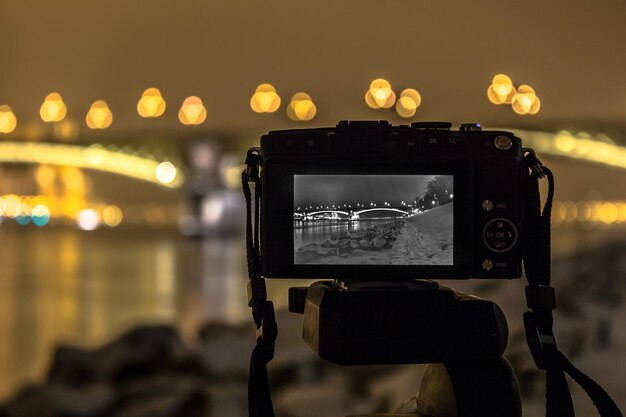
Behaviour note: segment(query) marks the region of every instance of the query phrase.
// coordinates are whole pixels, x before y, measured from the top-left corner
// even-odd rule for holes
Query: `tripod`
[[[521,404],[518,384],[512,369],[502,356],[508,337],[508,331],[503,314],[495,303],[459,293],[430,281],[374,283],[325,281],[316,282],[309,287],[290,288],[289,311],[304,314],[303,335],[304,341],[323,358],[342,365],[364,365],[429,363],[424,373],[417,401],[417,416],[424,417],[521,417]],[[351,417],[408,417],[416,414],[370,414]],[[395,317],[403,317],[404,321],[396,322]]]

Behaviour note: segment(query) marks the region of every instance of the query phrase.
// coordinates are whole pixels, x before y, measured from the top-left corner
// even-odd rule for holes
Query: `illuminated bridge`
[[[399,208],[393,207],[377,207],[375,208],[371,208],[360,210],[337,210],[333,209],[310,211],[294,211],[294,220],[301,220],[306,221],[313,220],[317,218],[334,219],[341,219],[342,217],[351,220],[358,220],[362,214],[373,212],[384,212],[399,213],[403,218],[415,213],[414,209],[403,207]],[[325,213],[327,216],[321,218]]]

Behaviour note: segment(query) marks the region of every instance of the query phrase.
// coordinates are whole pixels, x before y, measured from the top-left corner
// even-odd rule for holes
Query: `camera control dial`
[[[492,251],[498,253],[503,253],[508,251],[513,248],[517,241],[518,237],[518,232],[516,227],[513,222],[505,218],[494,218],[487,222],[487,223],[483,229],[483,240],[486,246]]]

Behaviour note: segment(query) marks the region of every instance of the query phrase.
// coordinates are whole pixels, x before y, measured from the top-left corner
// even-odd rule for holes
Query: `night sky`
[[[372,202],[377,203],[380,207],[386,200],[393,206],[399,206],[402,200],[408,203],[413,201],[417,197],[421,196],[427,183],[434,176],[430,175],[296,175],[294,179],[294,208],[308,206],[315,207],[321,205],[327,206],[336,205],[364,203],[368,205]]]

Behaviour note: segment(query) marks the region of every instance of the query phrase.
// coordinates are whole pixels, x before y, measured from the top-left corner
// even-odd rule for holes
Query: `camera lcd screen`
[[[454,202],[453,175],[294,175],[294,200],[293,221],[294,265],[453,265],[453,208]]]

